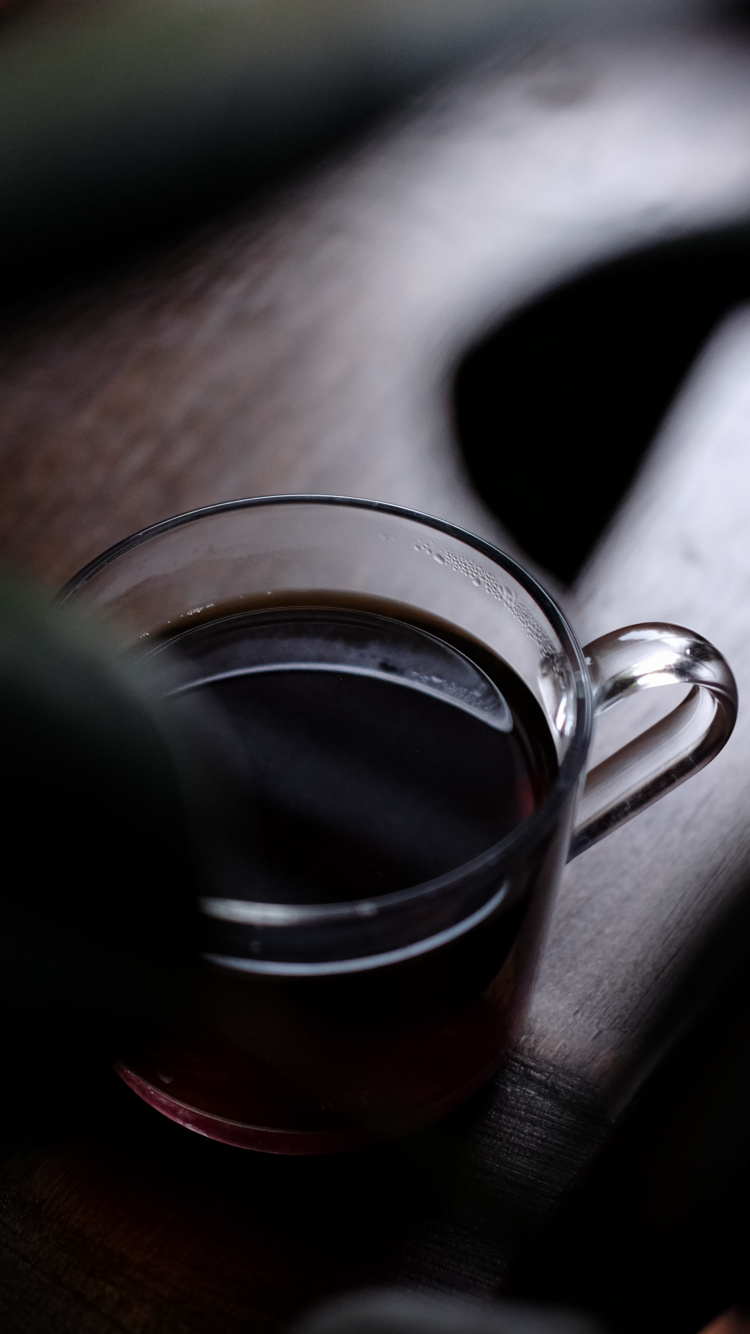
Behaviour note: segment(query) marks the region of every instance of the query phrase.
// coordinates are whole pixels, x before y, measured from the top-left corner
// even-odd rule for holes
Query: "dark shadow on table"
[[[459,442],[468,472],[484,501],[534,560],[565,582],[572,583],[614,513],[686,375],[712,331],[727,312],[750,297],[750,229],[743,225],[633,252],[592,269],[553,290],[482,339],[459,364],[454,382],[454,410]]]

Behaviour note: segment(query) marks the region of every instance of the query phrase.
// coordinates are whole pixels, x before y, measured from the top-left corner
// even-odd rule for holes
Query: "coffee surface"
[[[546,721],[533,697],[509,666],[451,629],[434,623],[416,624],[385,603],[376,612],[355,607],[291,606],[218,614],[171,638],[159,650],[179,660],[182,683],[171,697],[176,708],[199,708],[222,740],[231,781],[224,787],[223,818],[242,865],[244,883],[230,892],[261,902],[331,902],[368,898],[401,890],[447,873],[489,849],[531,815],[548,790],[556,768]]]

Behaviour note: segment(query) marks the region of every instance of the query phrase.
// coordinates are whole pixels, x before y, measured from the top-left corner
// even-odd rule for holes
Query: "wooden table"
[[[12,321],[0,336],[0,553],[55,586],[112,541],[169,514],[234,496],[289,491],[341,492],[382,498],[446,516],[515,550],[517,544],[471,485],[453,426],[451,388],[456,367],[475,341],[549,291],[645,246],[671,245],[687,234],[744,223],[750,213],[750,45],[734,32],[687,30],[663,38],[552,46],[500,72],[489,60],[309,174],[169,249]],[[285,1161],[246,1155],[180,1132],[136,1101],[103,1067],[84,1076],[65,1104],[8,1109],[0,1165],[0,1306],[7,1331],[163,1334],[279,1330],[321,1295],[383,1280],[464,1292],[490,1292],[509,1275],[569,1188],[580,1181],[668,1052],[708,1003],[719,978],[739,976],[746,956],[750,724],[742,714],[735,738],[709,770],[567,868],[525,1034],[516,1053],[488,1091],[448,1126],[403,1147],[332,1161]],[[732,663],[743,693],[750,679],[750,642],[746,633],[750,548],[747,533],[750,313],[739,306],[711,339],[670,412],[634,490],[573,590],[559,589],[583,640],[631,620],[673,619],[714,638]],[[575,481],[576,446],[560,423],[560,498]],[[719,1280],[680,1315],[682,1329],[715,1313],[699,1304],[723,1299]],[[664,1328],[665,1301],[642,1319]],[[527,1272],[517,1290],[535,1291]]]

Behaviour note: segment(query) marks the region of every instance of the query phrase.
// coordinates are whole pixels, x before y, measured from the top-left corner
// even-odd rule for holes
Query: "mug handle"
[[[627,696],[649,687],[674,684],[693,685],[686,698],[664,718],[631,741],[588,773],[579,805],[578,819],[571,841],[569,858],[575,857],[695,773],[716,756],[731,735],[737,715],[737,686],[726,660],[708,641],[686,628],[664,623],[649,623],[623,628],[600,637],[583,649],[593,689],[595,715],[599,715]]]

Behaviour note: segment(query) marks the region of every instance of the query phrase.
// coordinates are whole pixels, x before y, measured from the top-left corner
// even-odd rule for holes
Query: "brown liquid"
[[[444,876],[484,853],[529,817],[548,791],[557,769],[547,727],[536,702],[515,674],[495,656],[450,627],[393,604],[364,602],[342,607],[319,594],[306,605],[224,609],[167,642],[161,652],[181,657],[185,686],[173,699],[175,709],[206,701],[230,756],[222,806],[227,857],[222,894],[255,902],[304,904],[374,899]],[[519,993],[512,955],[528,903],[524,869],[514,893],[478,927],[382,966],[291,977],[267,958],[262,972],[215,971],[216,1001],[211,1037],[140,1054],[127,1065],[168,1098],[225,1120],[305,1134],[389,1133],[435,1117],[483,1083],[503,1055]],[[211,954],[232,955],[231,928],[212,925]],[[426,921],[423,935],[439,937],[439,925]],[[498,887],[479,884],[480,903]]]

